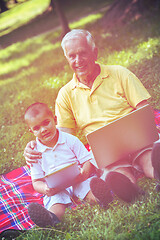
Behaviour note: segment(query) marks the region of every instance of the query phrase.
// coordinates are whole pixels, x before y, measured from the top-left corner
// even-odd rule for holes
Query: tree
[[[6,3],[8,3],[4,0],[0,0],[0,5],[1,13],[7,11],[8,9]]]
[[[159,8],[160,6],[160,0],[115,0],[112,4],[109,9],[106,13],[103,19],[103,23],[105,27],[106,28],[110,29],[116,25],[120,25],[124,24],[133,19],[137,19],[141,17],[143,13],[147,11],[152,8]]]
[[[70,28],[69,28],[67,19],[62,9],[62,7],[63,1],[61,0],[62,1],[58,0],[51,0],[50,5],[52,8],[53,9],[55,8],[57,14],[59,18],[62,29],[62,32],[61,37],[63,37],[66,33],[70,31]]]

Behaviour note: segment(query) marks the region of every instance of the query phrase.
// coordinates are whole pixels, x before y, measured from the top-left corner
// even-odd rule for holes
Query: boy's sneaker
[[[111,172],[109,173],[108,173],[105,180],[107,184],[113,193],[119,198],[126,202],[130,202],[134,201],[139,194],[144,194],[144,192],[140,190],[138,186],[130,181],[130,179],[124,175],[120,173],[116,172]]]
[[[4,231],[0,233],[0,239],[3,240],[3,239],[6,240],[4,239],[11,240],[16,239],[19,235],[26,232],[26,230],[21,230],[11,229],[8,229],[4,230]]]
[[[154,178],[159,181],[160,181],[160,143],[158,142],[159,143],[155,143],[153,146],[151,156],[152,165],[154,170]]]
[[[97,201],[101,207],[107,208],[109,203],[112,202],[113,198],[111,192],[108,187],[106,183],[106,182],[99,178],[95,177],[91,179],[90,184],[90,188]]]
[[[49,226],[54,226],[60,222],[57,216],[53,213],[44,208],[43,206],[37,203],[31,203],[28,207],[28,213],[32,221],[38,226],[43,228]]]

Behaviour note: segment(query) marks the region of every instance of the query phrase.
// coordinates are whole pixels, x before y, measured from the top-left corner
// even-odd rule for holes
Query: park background
[[[71,79],[72,73],[64,56],[60,44],[61,39],[67,29],[80,28],[87,29],[92,33],[99,50],[99,56],[98,61],[103,64],[118,64],[126,67],[135,73],[139,78],[152,96],[150,103],[154,109],[160,109],[160,13],[160,1],[154,0],[121,0],[117,1],[109,0],[83,0],[79,1],[67,0],[59,0],[58,12],[54,1],[46,0],[25,0],[11,1],[3,0],[7,3],[3,13],[1,7],[0,18],[0,99],[1,103],[0,110],[1,114],[0,125],[0,174],[3,174],[26,164],[23,155],[23,151],[27,142],[34,138],[28,131],[23,119],[24,112],[27,107],[34,102],[38,101],[47,103],[54,110],[54,105],[57,94],[60,88]],[[52,230],[45,231],[37,230],[31,238],[31,232],[20,237],[24,239],[142,239],[151,239],[155,240],[160,238],[160,204],[159,195],[155,190],[155,181],[143,178],[139,181],[139,185],[146,191],[146,195],[137,200],[134,204],[127,204],[117,199],[113,202],[108,210],[102,210],[97,206],[91,207],[88,205],[85,207],[79,207],[73,212],[68,211],[58,231]],[[82,136],[78,133],[78,137]]]

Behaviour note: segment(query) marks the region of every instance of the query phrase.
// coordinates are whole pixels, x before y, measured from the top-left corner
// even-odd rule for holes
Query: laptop
[[[149,105],[145,105],[145,106],[134,111],[92,132],[86,135],[87,140],[91,147],[94,157],[99,168],[104,168],[120,160],[124,160],[129,155],[152,144],[159,139],[158,131],[155,124],[153,111]]]

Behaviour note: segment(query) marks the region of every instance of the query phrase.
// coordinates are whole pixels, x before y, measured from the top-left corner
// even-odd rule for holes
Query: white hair
[[[73,29],[64,36],[61,43],[61,46],[64,52],[65,57],[66,55],[65,45],[68,40],[75,39],[79,39],[80,36],[84,37],[87,41],[88,44],[91,48],[93,52],[96,46],[93,38],[91,34],[91,33],[86,30],[80,29]]]

